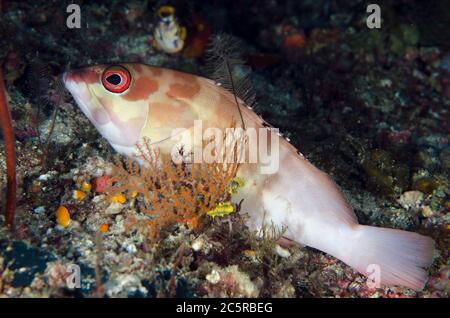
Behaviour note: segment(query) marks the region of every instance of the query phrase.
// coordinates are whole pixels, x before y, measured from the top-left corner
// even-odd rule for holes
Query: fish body
[[[266,138],[271,145],[277,145],[278,152],[276,169],[270,173],[262,173],[263,168],[267,168],[260,158],[255,162],[244,163],[239,168],[238,177],[245,180],[245,184],[233,198],[235,203],[241,202],[241,210],[249,214],[247,224],[250,229],[258,230],[265,224],[271,224],[280,230],[285,228],[284,237],[290,240],[318,249],[335,257],[378,282],[387,285],[400,285],[419,290],[423,288],[427,275],[423,268],[431,264],[434,241],[428,237],[411,232],[359,225],[356,216],[339,189],[329,176],[318,169],[301,155],[288,141],[278,135],[275,130],[257,115],[242,101],[213,81],[205,78],[172,70],[140,64],[126,63],[115,66],[101,65],[68,72],[64,76],[64,83],[84,113],[118,153],[130,156],[136,154],[136,144],[147,138],[165,154],[173,154],[174,147],[181,144],[194,149],[199,146],[195,141],[195,123],[201,122],[202,129],[213,127],[226,130],[232,122],[248,130],[267,131]],[[114,73],[114,67],[122,71],[118,73],[126,84],[117,91],[108,81],[117,82],[117,76],[106,77]],[[260,146],[261,136],[257,135],[257,145]]]

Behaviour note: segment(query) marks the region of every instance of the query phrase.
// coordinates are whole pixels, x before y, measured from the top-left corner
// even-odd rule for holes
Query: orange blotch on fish
[[[192,83],[197,82],[197,76],[191,74],[178,71],[172,71],[175,78],[175,80],[187,83]]]
[[[104,223],[99,225],[99,230],[101,233],[105,233],[108,232],[109,228],[109,225]]]
[[[133,64],[132,67],[135,71],[136,73],[140,73],[142,72],[142,68],[140,64]]]
[[[90,84],[92,83],[96,83],[100,82],[100,78],[102,71],[98,68],[90,68],[92,69],[87,69],[85,73],[83,74],[83,78],[85,81],[85,82]]]
[[[61,226],[65,228],[69,226],[71,221],[70,213],[69,213],[68,209],[64,206],[60,206],[56,211],[56,217],[57,223]]]
[[[178,121],[180,124],[180,128],[182,127],[187,128],[191,126],[194,119],[194,115],[192,113],[192,108],[186,103],[182,101],[178,103],[149,103],[149,118],[158,118],[158,121],[163,122],[170,122],[173,118],[173,112],[179,115]]]
[[[168,97],[177,99],[178,98],[185,98],[189,99],[195,97],[193,96],[197,95],[200,90],[200,85],[195,81],[191,83],[176,83],[172,84],[169,86],[169,90],[166,94]]]
[[[92,187],[94,192],[97,192],[101,193],[106,192],[107,189],[112,186],[112,181],[110,177],[106,175],[103,176],[94,178],[92,181]]]
[[[150,95],[157,91],[159,87],[158,83],[156,81],[144,76],[145,77],[141,77],[134,81],[134,82],[128,93],[123,96],[124,99],[130,101],[135,101],[147,99]]]
[[[157,77],[162,75],[163,71],[159,68],[152,67],[151,69],[150,69],[153,75]]]

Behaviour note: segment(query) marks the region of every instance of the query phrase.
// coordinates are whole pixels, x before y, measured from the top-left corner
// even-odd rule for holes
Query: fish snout
[[[80,73],[80,72],[71,70],[73,71],[67,71],[63,73],[62,77],[63,83],[64,83],[66,87],[71,84],[74,84],[79,83],[82,81],[82,77]]]
[[[61,76],[62,81],[66,86],[66,83],[69,72],[67,71],[68,72],[63,72]]]
[[[87,85],[91,84],[100,83],[101,81],[100,77],[102,72],[101,68],[93,67],[78,69],[74,69],[64,72],[62,78],[64,83],[66,87],[71,85],[83,83]]]

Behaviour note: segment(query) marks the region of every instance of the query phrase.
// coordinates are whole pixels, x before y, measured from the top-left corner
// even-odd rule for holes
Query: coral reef
[[[14,230],[7,230],[5,217],[0,215],[0,297],[204,297],[223,296],[246,297],[430,297],[449,298],[449,177],[450,173],[449,122],[450,96],[449,11],[443,1],[382,1],[382,29],[367,29],[367,13],[361,1],[293,1],[188,1],[188,8],[177,8],[176,15],[187,34],[183,50],[176,54],[159,51],[152,45],[158,20],[154,18],[161,1],[112,1],[107,4],[82,2],[81,29],[66,28],[66,2],[39,1],[2,1],[0,12],[0,58],[15,137],[17,184],[17,204]],[[404,229],[430,236],[436,241],[433,264],[428,270],[430,279],[422,292],[391,286],[368,288],[366,279],[338,260],[316,250],[279,241],[281,233],[271,233],[270,227],[258,234],[245,227],[245,214],[229,213],[229,188],[240,186],[233,173],[219,174],[220,168],[177,166],[162,160],[164,174],[146,175],[156,162],[143,169],[130,162],[115,159],[116,154],[69,97],[59,92],[54,80],[64,69],[107,62],[134,61],[205,75],[203,60],[206,38],[221,29],[240,39],[239,48],[253,70],[251,83],[257,96],[255,110],[276,127],[313,163],[332,177],[341,187],[362,224]],[[0,142],[0,189],[3,197],[6,193],[7,135]],[[80,288],[69,288],[67,272],[74,264],[80,267]],[[3,209],[7,201],[2,197],[0,204]],[[152,188],[163,194],[157,198]]]

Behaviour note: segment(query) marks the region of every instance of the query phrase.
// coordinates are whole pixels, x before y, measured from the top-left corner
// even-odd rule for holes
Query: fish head
[[[148,96],[157,90],[156,84],[143,73],[140,64],[129,64],[99,65],[68,71],[63,74],[63,82],[72,95],[79,107],[104,138],[108,140],[113,147],[134,147],[140,140],[142,131],[147,121],[149,109]]]

